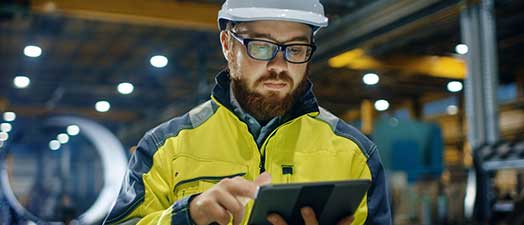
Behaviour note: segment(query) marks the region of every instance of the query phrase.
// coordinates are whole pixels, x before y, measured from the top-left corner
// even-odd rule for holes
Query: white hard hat
[[[324,14],[324,9],[319,0],[226,0],[218,14],[218,24],[220,30],[224,30],[228,21],[239,22],[243,22],[263,20],[277,20],[304,23],[313,27],[314,32],[318,31],[319,28],[328,26],[328,19]]]

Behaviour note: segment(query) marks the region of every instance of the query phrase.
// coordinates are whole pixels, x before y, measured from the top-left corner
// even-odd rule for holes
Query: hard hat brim
[[[225,24],[219,20],[227,20],[237,22],[243,22],[263,20],[274,20],[294,22],[302,23],[310,25],[319,28],[328,26],[328,18],[322,15],[316,13],[296,10],[283,9],[265,8],[235,8],[237,9],[220,10],[218,15],[219,21],[219,25],[221,30],[225,29]]]

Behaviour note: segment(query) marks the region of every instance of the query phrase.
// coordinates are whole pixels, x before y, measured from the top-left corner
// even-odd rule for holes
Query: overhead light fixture
[[[69,125],[66,130],[67,130],[67,134],[71,136],[75,136],[79,134],[80,133],[80,129],[79,126],[75,125]]]
[[[465,44],[458,44],[457,46],[456,44],[455,51],[459,54],[464,55],[468,53],[469,51],[469,47]]]
[[[125,95],[130,94],[134,91],[134,88],[133,84],[126,82],[122,82],[124,83],[120,83],[117,87],[118,92]]]
[[[378,83],[380,79],[378,75],[374,73],[368,73],[364,75],[362,79],[363,79],[363,82],[367,85],[374,85]]]
[[[161,55],[157,55],[152,57],[151,57],[150,61],[151,65],[157,68],[162,68],[168,65],[168,61],[167,57]]]
[[[53,140],[49,142],[49,148],[54,151],[59,149],[61,146],[60,142],[56,140]]]
[[[69,136],[68,135],[64,133],[61,133],[57,135],[57,139],[61,144],[65,144],[68,143],[69,139]]]
[[[4,112],[3,115],[3,120],[7,122],[11,122],[15,120],[16,118],[16,114],[13,112]]]
[[[111,106],[109,102],[107,101],[98,101],[95,105],[95,107],[96,111],[101,112],[106,112],[110,110]]]
[[[29,45],[24,48],[24,54],[29,57],[38,57],[42,54],[42,50],[41,48],[37,46]]]
[[[381,100],[377,100],[374,104],[376,110],[379,111],[384,111],[388,109],[390,105],[388,101],[383,99],[379,99]]]
[[[13,81],[15,87],[20,89],[27,88],[29,85],[31,81],[29,77],[25,76],[16,76]]]
[[[456,115],[458,112],[458,107],[455,105],[449,105],[446,110],[449,115]]]
[[[2,132],[4,131],[0,132],[0,141],[7,141],[9,138],[9,134],[6,132]]]
[[[8,133],[9,132],[12,130],[12,126],[11,124],[6,122],[7,123],[1,123],[0,126],[0,131]]]
[[[447,86],[448,91],[453,92],[458,92],[462,90],[463,88],[463,84],[461,82],[457,81],[452,81],[448,83]]]

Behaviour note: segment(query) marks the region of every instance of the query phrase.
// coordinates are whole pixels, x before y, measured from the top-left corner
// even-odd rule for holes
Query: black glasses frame
[[[235,39],[244,45],[247,51],[248,55],[252,58],[256,60],[266,61],[270,61],[274,59],[280,50],[281,51],[285,54],[283,54],[286,61],[295,64],[300,64],[305,63],[311,60],[312,56],[316,49],[316,45],[312,44],[290,44],[284,45],[269,41],[259,39],[243,38],[234,32],[233,31],[229,31]],[[273,51],[272,57],[268,59],[262,59],[252,56],[248,48],[249,48],[249,43],[253,41],[256,41],[268,43],[274,45],[278,47],[275,51]],[[311,47],[311,52],[307,58],[303,61],[292,61],[288,59],[288,56],[286,50],[288,47],[292,47],[294,46],[306,46]]]

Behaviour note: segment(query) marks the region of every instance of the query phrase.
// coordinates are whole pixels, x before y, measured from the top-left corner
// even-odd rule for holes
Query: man
[[[228,69],[218,74],[211,99],[182,116],[173,119],[146,133],[131,159],[128,172],[119,196],[105,223],[110,224],[133,222],[140,224],[245,224],[253,202],[248,200],[254,198],[258,186],[269,183],[283,183],[359,179],[370,179],[372,184],[356,213],[340,220],[340,224],[391,224],[391,219],[386,190],[386,182],[376,146],[358,131],[317,105],[307,73],[308,64],[315,49],[313,37],[318,28],[327,26],[327,20],[319,0],[227,0],[219,13],[220,40],[224,56],[228,62]],[[300,210],[307,225],[317,224],[317,219],[311,208],[306,207]],[[267,217],[271,224],[280,225],[287,224],[280,215],[272,214]]]

